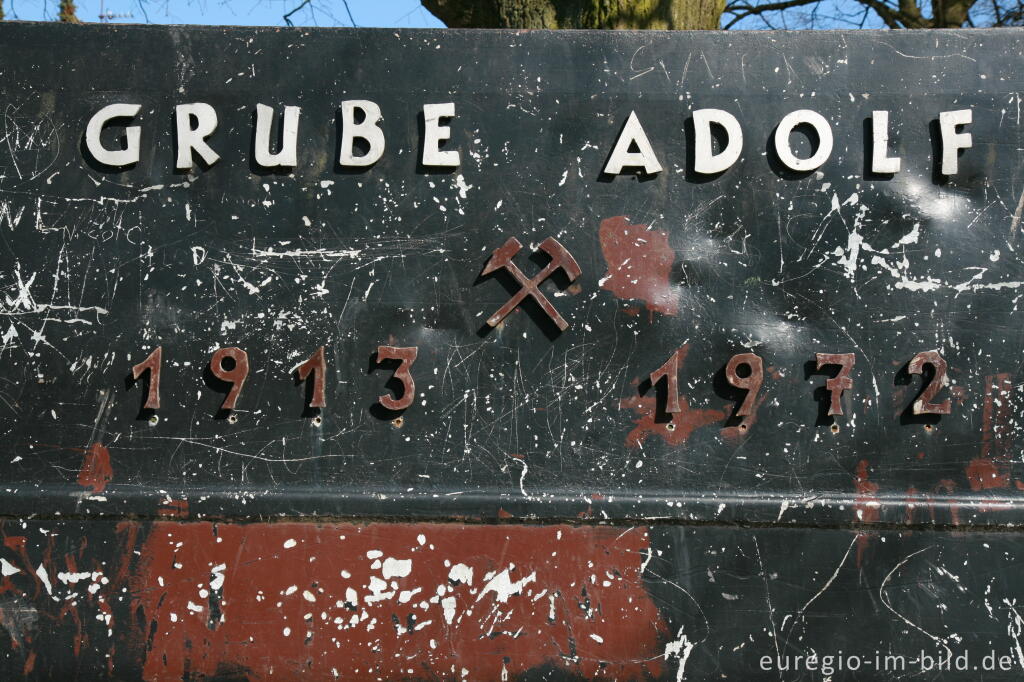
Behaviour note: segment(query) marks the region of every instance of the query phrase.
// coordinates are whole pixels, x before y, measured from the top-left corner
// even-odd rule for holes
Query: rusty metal
[[[853,381],[850,375],[856,363],[856,356],[852,353],[816,353],[816,369],[820,370],[830,365],[837,365],[840,369],[836,375],[826,380],[825,387],[830,395],[830,401],[827,416],[843,415],[841,399],[844,390],[849,390],[853,388]]]
[[[415,399],[416,388],[411,369],[418,355],[418,347],[398,347],[381,345],[377,350],[377,359],[378,365],[387,361],[398,361],[398,365],[394,370],[392,378],[399,383],[400,387],[396,398],[386,393],[379,396],[378,401],[384,408],[394,411],[403,411],[412,405]]]
[[[666,395],[664,410],[668,413],[676,413],[680,411],[678,379],[678,371],[679,365],[678,356],[678,352],[673,352],[662,366],[649,374],[649,380],[653,388],[664,378]]]
[[[159,346],[149,354],[145,360],[132,367],[132,379],[137,382],[143,374],[148,372],[146,384],[146,397],[142,409],[152,410],[159,409],[160,405],[159,391],[162,362],[162,347]]]
[[[947,398],[940,403],[932,402],[938,394],[947,384],[947,363],[938,352],[933,350],[919,353],[912,358],[907,366],[907,373],[911,375],[924,375],[924,366],[931,366],[934,374],[924,385],[920,394],[913,402],[913,414],[918,415],[930,414],[947,415],[951,413],[952,407],[951,399]]]
[[[762,359],[754,353],[735,354],[728,362],[725,369],[726,379],[731,386],[745,390],[746,394],[734,413],[737,417],[747,417],[753,414],[757,396],[761,388],[764,376]],[[746,367],[746,373],[743,377],[739,375],[739,367]]]
[[[309,380],[311,375],[313,384],[307,406],[311,408],[322,408],[326,406],[325,389],[327,366],[323,346],[320,346],[307,360],[296,368],[297,376],[300,382]]]
[[[532,278],[527,278],[520,268],[512,260],[523,246],[515,237],[511,237],[500,247],[495,249],[482,272],[483,277],[503,269],[508,272],[521,287],[506,303],[487,319],[487,325],[494,327],[500,323],[528,297],[532,298],[561,331],[566,331],[570,326],[546,296],[539,290],[538,286],[561,269],[569,282],[575,281],[581,274],[581,270],[575,259],[556,239],[549,237],[540,243],[538,248],[547,253],[550,259],[549,263]]]
[[[209,364],[210,371],[215,378],[231,385],[220,407],[221,410],[235,410],[241,392],[249,373],[249,365],[248,354],[239,347],[227,347],[216,350],[211,357]],[[225,361],[229,361],[234,364],[229,368],[225,368]]]

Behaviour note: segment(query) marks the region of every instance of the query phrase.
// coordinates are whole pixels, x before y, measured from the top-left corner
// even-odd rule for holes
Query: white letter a
[[[619,136],[603,171],[607,174],[616,175],[622,173],[623,168],[642,168],[645,174],[655,174],[663,170],[635,113],[631,112],[626,123]],[[628,151],[634,143],[638,151],[634,152]]]

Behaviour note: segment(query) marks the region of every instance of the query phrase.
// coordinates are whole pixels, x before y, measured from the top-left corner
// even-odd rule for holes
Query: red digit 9
[[[735,416],[744,417],[751,415],[756,398],[763,382],[763,363],[760,357],[751,353],[735,354],[728,362],[725,372],[727,382],[734,387],[747,390],[746,395],[738,410],[735,412]],[[745,377],[739,377],[738,368],[742,365],[746,365],[751,373]]]
[[[238,347],[227,347],[219,349],[213,353],[210,363],[210,371],[217,378],[232,385],[221,406],[221,410],[235,410],[238,398],[249,373],[249,365],[247,353]],[[224,368],[224,361],[228,359],[234,360],[234,367],[229,370]]]

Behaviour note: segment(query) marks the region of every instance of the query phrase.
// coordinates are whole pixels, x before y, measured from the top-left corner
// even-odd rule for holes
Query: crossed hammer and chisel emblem
[[[500,247],[494,250],[481,274],[485,276],[503,268],[521,285],[521,289],[485,321],[492,329],[500,323],[529,296],[533,298],[563,333],[570,326],[538,287],[558,270],[562,270],[570,283],[576,280],[581,274],[581,269],[568,250],[552,237],[545,239],[539,246],[550,258],[550,262],[530,280],[512,260],[522,248],[522,244],[515,237],[511,237]]]

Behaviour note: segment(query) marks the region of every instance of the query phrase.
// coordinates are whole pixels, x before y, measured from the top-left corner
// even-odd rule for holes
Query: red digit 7
[[[830,406],[827,414],[830,416],[843,414],[840,400],[843,390],[850,390],[854,386],[850,375],[855,364],[855,355],[851,353],[840,353],[834,354],[816,353],[817,369],[821,370],[825,365],[840,365],[840,370],[836,377],[826,380],[825,387],[830,393]]]

